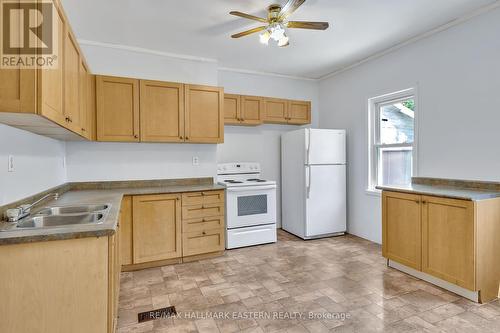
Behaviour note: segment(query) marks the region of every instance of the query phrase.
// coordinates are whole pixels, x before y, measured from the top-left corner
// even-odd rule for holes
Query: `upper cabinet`
[[[72,140],[85,139],[93,139],[94,109],[93,92],[88,90],[90,81],[92,77],[88,70],[82,53],[77,43],[62,7],[59,1],[53,1],[54,7],[52,13],[58,28],[53,45],[57,47],[58,64],[53,68],[34,68],[0,69],[0,122],[39,134],[59,139]]]
[[[185,85],[185,138],[186,142],[209,143],[223,143],[224,135],[224,116],[223,112],[224,96],[223,88],[195,85]]]
[[[174,83],[141,80],[140,85],[140,133],[141,141],[146,142],[184,142],[184,88],[182,84]]]
[[[97,111],[97,141],[139,142],[139,80],[125,78],[102,76],[97,76],[96,83]]]
[[[288,108],[288,123],[291,124],[302,125],[311,123],[311,102],[301,101],[295,101],[291,100],[293,101],[289,101]]]
[[[227,125],[239,125],[241,121],[241,100],[240,95],[228,94],[224,94],[224,123]]]
[[[266,98],[264,102],[265,106],[265,112],[264,121],[267,123],[288,123],[288,101],[283,99]]]
[[[225,113],[224,121],[226,125],[242,125],[253,126],[262,124],[264,107],[264,99],[261,97],[239,95],[229,94],[225,94],[224,99],[224,115]]]
[[[262,97],[227,94],[224,97],[224,120],[226,125],[240,125],[255,126],[264,123],[278,124],[305,125],[311,123],[311,101],[301,101]]]
[[[97,97],[97,141],[144,142],[177,142],[200,143],[223,143],[223,137],[224,111],[223,88],[203,86],[115,77],[98,76],[96,93]]]

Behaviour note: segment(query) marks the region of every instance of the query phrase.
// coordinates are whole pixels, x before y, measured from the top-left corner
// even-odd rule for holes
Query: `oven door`
[[[264,186],[236,187],[226,189],[226,220],[228,229],[259,225],[276,223],[276,185],[268,185]]]

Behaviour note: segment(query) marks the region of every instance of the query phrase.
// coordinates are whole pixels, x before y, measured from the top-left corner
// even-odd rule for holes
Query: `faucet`
[[[59,197],[59,193],[51,193],[46,195],[34,202],[30,204],[26,205],[22,205],[16,208],[12,209],[8,209],[5,214],[8,221],[11,222],[16,222],[25,217],[29,215],[32,208],[43,201],[44,201],[49,198],[52,197],[57,201]]]

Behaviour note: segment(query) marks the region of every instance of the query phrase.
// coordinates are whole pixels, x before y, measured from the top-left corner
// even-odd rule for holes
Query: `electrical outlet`
[[[199,164],[199,157],[197,156],[193,156],[192,161],[193,166],[198,166]]]
[[[8,172],[14,172],[14,157],[11,155],[9,155],[8,158]]]

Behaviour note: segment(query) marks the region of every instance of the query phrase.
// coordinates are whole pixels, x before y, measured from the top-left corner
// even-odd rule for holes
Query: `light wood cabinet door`
[[[307,101],[289,101],[288,112],[288,123],[291,124],[300,125],[311,124],[311,102]]]
[[[139,142],[139,81],[135,79],[103,76],[97,76],[96,80],[97,114],[97,141]]]
[[[63,63],[64,71],[64,112],[66,116],[67,127],[77,133],[81,134],[82,130],[81,124],[80,103],[80,82],[81,84],[80,71],[81,67],[78,47],[68,28],[66,26],[64,46],[64,59]]]
[[[132,232],[132,196],[124,196],[122,200],[120,214],[120,245],[121,265],[129,265],[133,264],[133,250],[132,243],[133,245]]]
[[[177,258],[182,257],[181,224],[181,202],[179,193],[172,195],[155,195],[133,196],[133,254],[134,264]]]
[[[264,103],[263,98],[259,97],[249,96],[241,96],[241,121],[243,125],[249,125],[253,126],[258,125],[262,123]]]
[[[288,119],[288,101],[283,99],[265,98],[264,101],[265,114],[264,118],[264,122],[269,123],[287,123]]]
[[[422,233],[421,222],[421,209],[420,196],[418,195],[390,192],[383,191],[382,200],[382,248],[383,256],[390,259],[417,270],[421,270],[421,237]]]
[[[64,81],[65,77],[64,72],[64,61],[58,61],[58,65],[57,68],[51,69],[41,69],[39,72],[40,74],[38,78],[40,102],[39,113],[49,119],[63,126],[67,126],[66,118],[63,101],[64,99]],[[57,38],[58,54],[59,59],[64,59],[65,43],[65,26],[67,23],[64,14],[59,6],[55,6],[53,12],[58,25],[59,26]]]
[[[224,123],[227,125],[240,125],[241,112],[240,95],[224,94]]]
[[[223,108],[224,100],[224,95],[223,88],[194,85],[185,85],[185,128],[186,142],[197,143],[223,143],[224,137],[224,112]]]
[[[183,84],[164,82],[140,80],[140,131],[141,141],[148,142],[184,142],[184,95]]]
[[[90,119],[91,115],[89,113],[89,104],[90,102],[89,97],[88,76],[90,75],[82,59],[80,59],[79,72],[79,97],[80,104],[79,109],[80,115],[80,119],[81,135],[88,139],[91,139]]]
[[[204,230],[193,232],[183,233],[183,256],[189,256],[202,254],[206,254],[214,252],[223,251],[225,247],[224,229],[221,228],[217,229]]]
[[[87,100],[86,104],[87,108],[87,122],[88,140],[96,140],[96,86],[95,75],[89,74],[86,76],[87,92]]]
[[[474,205],[472,201],[422,196],[422,224],[423,230],[422,271],[470,290],[475,290],[475,268],[474,257],[475,253],[474,222]]]
[[[31,113],[36,113],[35,94],[35,87],[36,79],[35,70],[23,69],[0,69],[0,112]]]

